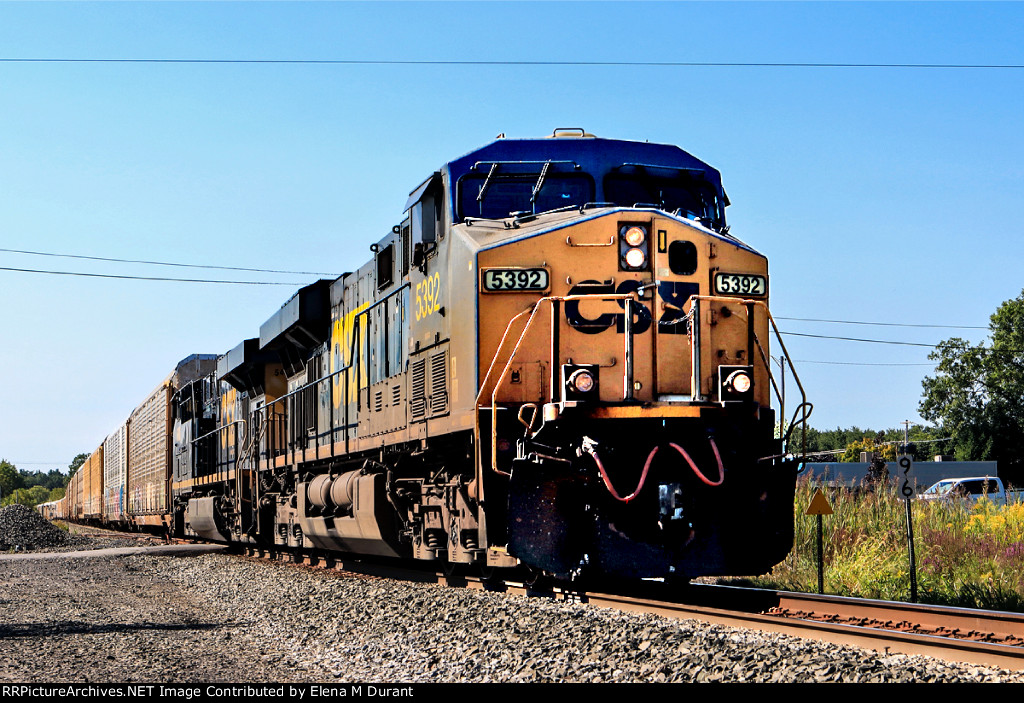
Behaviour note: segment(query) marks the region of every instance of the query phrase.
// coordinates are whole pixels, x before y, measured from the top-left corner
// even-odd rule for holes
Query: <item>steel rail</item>
[[[422,566],[374,561],[349,555],[298,551],[279,545],[233,544],[235,552],[266,560],[281,561],[374,578],[390,578],[515,595],[540,597],[595,606],[789,635],[840,645],[855,646],[885,654],[923,655],[943,660],[1024,671],[1024,614],[1018,613],[778,591],[740,587],[693,584],[679,588],[660,582],[644,582],[621,588],[587,591],[570,585],[530,583],[512,578],[486,578],[465,572],[466,564],[438,572],[436,563]],[[88,532],[105,533],[106,529],[92,527]]]
[[[588,591],[557,585],[541,585],[518,581],[412,568],[408,565],[387,565],[358,559],[350,561],[341,555],[306,556],[281,554],[279,558],[307,565],[324,567],[373,577],[394,578],[524,596],[536,596],[620,610],[782,634],[835,644],[855,646],[884,654],[924,655],[942,660],[1024,671],[1024,646],[996,641],[982,641],[976,637],[1024,641],[1024,614],[777,591],[729,586],[690,585],[680,590],[659,582],[646,582],[627,593]]]
[[[585,600],[590,604],[630,611],[652,613],[675,618],[690,618],[711,623],[784,634],[836,644],[855,646],[888,654],[894,653],[930,656],[938,659],[1017,670],[1024,670],[1024,646],[982,641],[955,636],[957,629],[962,633],[973,631],[997,634],[1009,624],[1006,616],[1015,616],[1018,625],[1024,622],[1024,615],[935,607],[902,608],[909,604],[850,599],[834,602],[787,593],[779,595],[780,603],[787,604],[786,612],[754,612],[606,594],[589,594]],[[911,626],[936,617],[946,617],[948,624],[959,624],[963,627],[947,627],[948,635],[894,628],[902,624]],[[835,622],[809,617],[810,612],[790,610],[794,605],[819,607],[813,613],[818,616],[844,612],[867,623]]]
[[[689,585],[681,589],[658,582],[645,582],[625,593],[586,591],[555,584],[539,585],[522,581],[485,578],[452,570],[439,572],[433,567],[417,568],[409,564],[383,563],[343,555],[291,550],[281,546],[233,545],[235,552],[258,558],[326,569],[364,578],[389,578],[531,597],[535,596],[630,612],[643,613],[786,635],[840,645],[855,646],[884,654],[924,655],[941,660],[1024,671],[1024,614],[961,608],[724,586]],[[985,635],[1012,641],[1018,644],[967,639]],[[829,622],[829,618],[847,618],[850,622]],[[102,528],[93,528],[90,532],[108,532]],[[934,627],[934,632],[923,631],[925,626]],[[226,547],[209,545],[214,550]],[[851,624],[855,620],[866,624]]]

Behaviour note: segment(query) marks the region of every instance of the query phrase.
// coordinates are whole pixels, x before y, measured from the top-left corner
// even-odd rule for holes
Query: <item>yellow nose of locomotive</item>
[[[743,300],[767,301],[767,259],[738,242],[685,220],[658,214],[620,209],[567,222],[564,216],[542,217],[516,231],[506,244],[480,252],[480,367],[486,370],[494,359],[507,360],[507,349],[497,349],[503,337],[520,334],[525,327],[502,325],[542,298],[553,297],[542,324],[536,317],[524,337],[510,371],[511,381],[497,390],[501,402],[558,402],[587,396],[602,403],[723,401],[718,368],[755,366],[739,396],[768,405],[767,384],[757,375],[749,318],[752,309],[753,336],[767,341],[767,320],[761,309],[742,305]],[[588,367],[591,380],[585,390],[570,381],[576,368]],[[715,296],[724,299],[706,304],[694,314],[692,299],[696,296]],[[692,324],[699,325],[698,363],[694,365]],[[551,350],[553,338],[558,342],[557,359]]]

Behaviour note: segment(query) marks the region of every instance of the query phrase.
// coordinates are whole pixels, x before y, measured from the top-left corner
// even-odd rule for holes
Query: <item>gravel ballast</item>
[[[703,682],[903,682],[1024,681],[1021,673],[829,645],[793,637],[614,611],[579,604],[361,577],[219,554],[181,558],[142,556],[64,560],[0,561],[0,680],[7,682],[248,682]]]
[[[47,549],[85,548],[91,542],[87,538],[71,534],[53,525],[34,510],[21,504],[14,504],[0,508],[0,552],[13,551],[33,551]]]
[[[132,535],[73,524],[67,529],[62,529],[51,523],[34,510],[18,503],[0,508],[0,553],[14,553],[65,552],[73,550],[92,550],[162,544],[163,540],[159,536],[147,534]],[[99,533],[87,536],[81,533],[89,531]]]

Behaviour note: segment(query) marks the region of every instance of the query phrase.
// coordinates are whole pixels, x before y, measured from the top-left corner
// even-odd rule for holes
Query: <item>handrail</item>
[[[497,393],[506,377],[523,341],[530,329],[538,311],[543,303],[556,303],[591,300],[632,300],[636,295],[636,291],[628,293],[599,293],[558,296],[546,296],[535,301],[530,308],[519,313],[511,318],[499,343],[487,372],[481,382],[475,404],[475,435],[480,438],[480,402],[493,370],[507,339],[512,326],[517,320],[525,315],[530,315],[524,328],[520,334],[499,377],[495,383],[491,398],[491,469],[502,475],[510,475],[497,468]],[[483,462],[478,461],[478,468]],[[626,340],[627,348],[630,343]],[[629,335],[625,335],[628,341]]]
[[[239,424],[243,425],[243,432],[246,432],[245,428],[247,424],[246,420],[240,419],[219,427],[214,430],[192,440],[191,439],[191,444],[195,445],[202,440],[208,437],[221,432],[232,426]],[[235,469],[237,478],[238,471],[237,462],[237,454],[236,457],[236,465]],[[220,479],[220,471],[218,470],[216,472],[218,482]],[[225,469],[225,479],[227,479],[227,475],[230,469]],[[219,466],[219,461],[215,460],[215,467]],[[236,447],[236,452],[238,451],[238,447]]]
[[[359,344],[359,333],[363,325],[362,318],[390,299],[406,289],[411,288],[411,282],[406,281],[383,297],[354,314],[353,323],[352,337],[349,343],[348,354],[349,362],[344,366],[328,374],[307,383],[270,401],[264,401],[263,405],[257,408],[256,412],[266,414],[268,427],[270,423],[269,409],[274,406],[306,391],[318,388],[321,383],[329,381],[342,374],[346,374],[344,383],[346,434],[347,438],[348,372],[360,363],[362,354],[356,354],[362,350]],[[284,411],[285,425],[287,429],[288,409],[286,404]],[[334,434],[334,424],[332,419],[331,427],[332,443]],[[331,412],[333,413],[334,400],[332,387]],[[272,458],[271,447],[268,447],[268,459]],[[356,388],[357,395],[361,389]]]
[[[542,304],[549,303],[553,305],[568,301],[597,300],[628,300],[631,304],[638,292],[620,294],[608,293],[581,294],[560,296],[548,296],[538,299],[528,308],[513,316],[509,321],[495,351],[490,365],[481,382],[475,402],[475,437],[480,438],[480,404],[498,360],[508,341],[513,325],[523,317],[530,315],[519,335],[493,387],[490,400],[491,420],[491,469],[501,475],[510,476],[507,472],[500,470],[497,465],[497,395],[507,376],[525,338],[532,326]],[[807,420],[813,407],[807,400],[806,393],[783,341],[777,325],[765,301],[719,296],[690,296],[690,315],[701,302],[721,302],[744,305],[747,309],[750,358],[753,364],[753,346],[757,347],[770,382],[780,403],[780,410],[784,411],[784,400],[765,356],[764,348],[754,332],[751,311],[756,306],[764,310],[767,320],[774,331],[801,395],[801,399],[783,439],[788,445],[789,437],[797,425],[801,426],[801,455],[806,453]],[[481,480],[482,458],[478,447],[477,480]],[[702,397],[699,386],[691,389],[691,396],[699,401]],[[626,357],[630,354],[631,341],[629,333],[624,340]],[[692,344],[692,356],[697,357],[700,353],[700,344]],[[696,336],[700,334],[699,328],[696,323],[690,326]],[[624,386],[624,399],[628,399],[628,389]],[[782,415],[780,422],[785,423],[786,418]],[[630,312],[628,303],[626,315]],[[700,383],[699,377],[693,383]]]
[[[236,420],[231,422],[201,436],[191,440],[191,443],[194,444],[200,441],[205,438],[218,433],[236,424],[246,424],[246,420]]]
[[[275,404],[312,387],[341,373],[348,370],[355,365],[355,347],[358,337],[356,333],[359,327],[359,320],[375,308],[406,288],[410,288],[411,284],[407,282],[384,297],[370,305],[366,308],[355,313],[353,335],[349,348],[349,364],[327,375],[308,383],[273,400],[268,404]],[[260,409],[267,407],[266,403]]]
[[[813,409],[813,405],[807,401],[806,393],[794,366],[790,355],[782,339],[781,333],[765,301],[752,299],[742,299],[720,296],[692,296],[690,301],[724,302],[742,305],[747,308],[748,325],[752,326],[751,309],[755,306],[763,309],[778,342],[801,395],[801,401],[794,412],[788,431],[783,432],[786,419],[784,411],[784,396],[776,383],[763,347],[756,335],[751,332],[752,341],[757,347],[763,364],[776,396],[780,403],[780,436],[787,445],[792,432],[797,426],[801,426],[801,456],[806,454],[807,421]]]

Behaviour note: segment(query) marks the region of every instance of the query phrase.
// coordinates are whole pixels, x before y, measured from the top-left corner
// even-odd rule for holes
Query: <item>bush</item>
[[[785,561],[774,568],[770,575],[752,580],[759,586],[812,593],[817,590],[816,517],[804,514],[816,491],[821,489],[829,499],[834,515],[823,517],[824,587],[826,593],[893,600],[908,600],[910,595],[910,571],[906,527],[906,504],[891,485],[833,488],[803,478],[797,485],[794,548]],[[999,506],[982,499],[969,508],[962,503],[912,501],[919,602],[1024,612],[1024,503]]]

